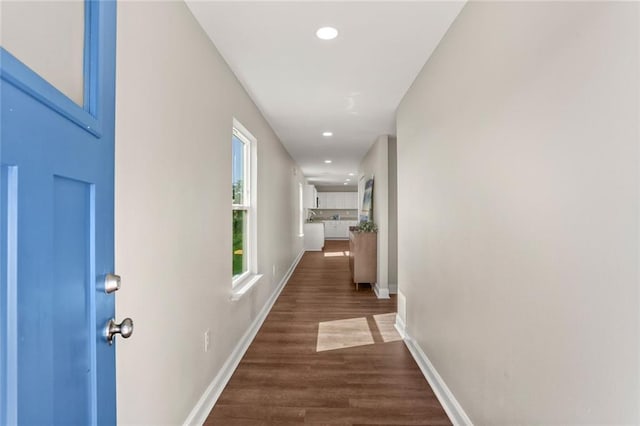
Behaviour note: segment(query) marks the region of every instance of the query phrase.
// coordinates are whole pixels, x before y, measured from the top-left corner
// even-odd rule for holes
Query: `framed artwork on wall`
[[[374,204],[373,195],[374,180],[373,176],[367,180],[364,186],[363,197],[362,204],[360,212],[360,222],[365,222],[373,220],[373,208]]]

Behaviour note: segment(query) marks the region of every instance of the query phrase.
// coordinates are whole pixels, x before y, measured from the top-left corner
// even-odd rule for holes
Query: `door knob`
[[[114,319],[110,320],[105,328],[105,336],[110,345],[112,345],[114,338],[116,334],[120,334],[124,338],[128,338],[132,335],[133,331],[133,322],[131,318],[126,318],[119,324],[117,324]]]
[[[104,289],[105,293],[109,294],[114,292],[120,289],[121,284],[121,280],[120,276],[113,274],[107,274],[105,277],[104,285]]]

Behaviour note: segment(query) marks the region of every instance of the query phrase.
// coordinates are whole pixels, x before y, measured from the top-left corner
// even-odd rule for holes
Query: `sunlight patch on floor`
[[[357,318],[324,322],[320,322],[319,326],[316,352],[345,348],[373,344],[374,340],[365,317]]]
[[[398,332],[395,327],[396,313],[389,313],[387,314],[381,314],[373,316],[383,341],[386,342],[390,342],[402,340],[402,338]]]
[[[326,252],[324,253],[324,257],[340,257],[349,256],[349,251],[341,251],[339,252]]]
[[[374,315],[373,318],[375,325],[370,326],[369,322],[366,317],[347,319],[323,322],[319,322],[316,350],[318,352],[375,344],[374,334],[381,336],[376,339],[385,343],[402,340],[394,326],[396,313]]]

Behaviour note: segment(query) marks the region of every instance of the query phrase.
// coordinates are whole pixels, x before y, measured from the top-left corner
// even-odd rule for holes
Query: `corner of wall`
[[[404,340],[406,345],[432,389],[443,408],[454,426],[473,426],[473,423],[455,397],[428,357],[417,342],[412,338],[406,329],[405,323],[396,316],[396,328]]]
[[[378,226],[378,238],[377,240],[378,248],[377,282],[375,288],[379,297],[389,297],[389,192],[388,135],[379,135],[362,160],[359,167],[360,175],[369,176],[374,176],[374,193],[373,202],[374,220]]]
[[[382,286],[377,283],[374,286],[374,291],[378,299],[388,299],[390,298],[390,294],[389,289]]]

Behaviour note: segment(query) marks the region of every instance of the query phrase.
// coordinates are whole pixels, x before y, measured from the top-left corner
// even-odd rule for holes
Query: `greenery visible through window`
[[[234,210],[233,213],[233,275],[237,276],[247,271],[246,264],[246,259],[245,254],[246,250],[245,243],[246,239],[244,238],[246,227],[246,221],[245,219],[246,211],[240,210]]]
[[[248,272],[248,252],[249,248],[248,243],[249,237],[248,226],[250,211],[250,200],[249,191],[250,181],[249,177],[250,145],[250,141],[240,132],[234,128],[232,139],[232,221],[233,243],[232,249],[233,269],[232,268],[234,278]]]

